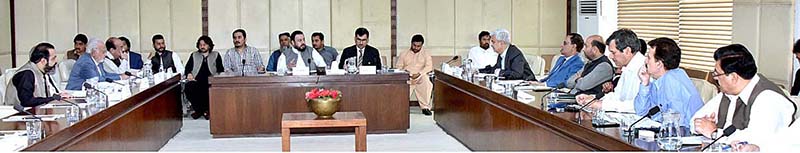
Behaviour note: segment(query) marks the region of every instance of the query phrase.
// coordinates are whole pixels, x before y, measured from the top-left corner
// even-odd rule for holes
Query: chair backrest
[[[545,63],[546,65],[545,59],[538,55],[526,55],[526,58],[534,74],[538,76],[540,75],[544,75],[545,67]]]
[[[67,60],[66,60],[59,63],[58,69],[57,71],[61,82],[67,82],[72,69],[76,61],[71,59]]]
[[[695,86],[704,103],[705,103],[715,96],[718,92],[718,90],[716,86],[709,82],[703,79],[695,78],[690,78],[690,79]]]

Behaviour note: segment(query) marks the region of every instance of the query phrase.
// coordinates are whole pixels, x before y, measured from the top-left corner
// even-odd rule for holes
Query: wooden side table
[[[307,113],[283,113],[282,116],[281,126],[282,144],[282,151],[286,152],[290,151],[291,145],[290,136],[291,128],[318,128],[341,127],[355,127],[355,150],[361,152],[366,151],[366,134],[367,122],[364,116],[361,112],[338,112],[333,115],[333,118],[327,119],[318,119],[315,114],[309,112]]]

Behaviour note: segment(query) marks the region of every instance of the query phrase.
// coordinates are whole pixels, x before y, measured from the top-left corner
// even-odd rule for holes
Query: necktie
[[[97,66],[98,68],[98,72],[100,76],[100,78],[104,78],[104,72],[103,74],[104,69],[103,69],[104,67],[102,63],[103,62],[99,63]]]
[[[357,59],[357,67],[360,67],[362,65],[363,59],[363,53],[364,55],[363,49],[359,49],[358,51],[359,53]]]
[[[503,69],[504,69],[504,65],[503,67],[504,64],[503,57],[499,56],[498,57],[497,61],[498,59],[498,66],[497,64],[498,68]]]

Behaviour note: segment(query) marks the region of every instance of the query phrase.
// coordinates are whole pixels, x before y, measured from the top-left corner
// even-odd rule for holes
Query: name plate
[[[295,67],[292,72],[292,75],[300,76],[304,76],[309,75],[310,71],[308,67]]]
[[[376,74],[376,66],[361,66],[359,69],[359,74]]]

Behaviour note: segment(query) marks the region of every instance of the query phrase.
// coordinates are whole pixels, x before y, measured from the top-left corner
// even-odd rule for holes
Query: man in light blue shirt
[[[556,62],[551,70],[549,76],[539,81],[543,83],[547,86],[556,88],[561,87],[565,87],[568,79],[579,71],[583,69],[584,62],[578,55],[579,51],[584,47],[584,43],[583,39],[581,35],[576,33],[569,33],[565,38],[561,45],[561,49],[560,51],[561,55]]]
[[[648,44],[649,48],[647,54],[646,67],[641,70],[639,75],[641,82],[638,94],[635,99],[634,104],[634,108],[637,115],[645,116],[651,108],[656,106],[660,107],[661,113],[657,113],[653,117],[656,121],[663,122],[662,114],[670,110],[678,112],[681,114],[680,126],[689,127],[691,118],[704,104],[698,92],[686,73],[683,69],[678,68],[680,61],[680,49],[674,40],[664,37],[651,40]],[[651,76],[653,79],[652,83],[650,80]]]

